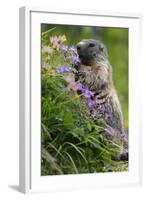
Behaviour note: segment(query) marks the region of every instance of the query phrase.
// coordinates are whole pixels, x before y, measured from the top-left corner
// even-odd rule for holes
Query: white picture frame
[[[20,155],[19,159],[20,171],[19,177],[20,181],[20,191],[24,193],[44,192],[55,191],[66,191],[74,189],[96,189],[102,187],[116,187],[141,185],[142,180],[142,144],[140,124],[142,105],[141,99],[142,99],[140,82],[143,69],[142,68],[140,47],[141,43],[141,20],[142,16],[140,14],[120,13],[103,12],[95,11],[58,11],[47,9],[28,7],[20,8],[20,144]],[[40,51],[41,46],[40,43],[40,23],[86,25],[94,25],[110,27],[124,27],[129,28],[129,120],[130,133],[129,142],[129,172],[111,173],[83,174],[84,175],[61,175],[40,177],[40,161],[41,147],[40,143],[41,139],[40,128],[40,80],[40,62],[41,58]]]

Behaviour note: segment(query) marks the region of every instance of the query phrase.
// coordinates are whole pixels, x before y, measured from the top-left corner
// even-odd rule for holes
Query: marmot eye
[[[94,47],[96,45],[94,43],[90,43],[88,47]]]

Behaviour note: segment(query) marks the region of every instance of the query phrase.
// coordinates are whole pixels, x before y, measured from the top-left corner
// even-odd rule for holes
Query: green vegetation
[[[41,173],[42,175],[86,173],[120,171],[126,171],[128,165],[127,161],[118,161],[115,159],[123,149],[123,136],[114,137],[115,132],[108,127],[103,120],[95,120],[91,115],[86,99],[76,92],[76,83],[73,82],[72,78],[73,64],[78,61],[69,59],[73,53],[76,57],[76,52],[73,50],[65,50],[70,48],[68,46],[75,44],[84,38],[97,38],[102,40],[106,45],[109,51],[109,55],[111,63],[113,66],[113,73],[114,81],[120,97],[124,113],[125,121],[125,128],[128,129],[128,105],[127,101],[128,97],[127,76],[128,78],[127,67],[128,58],[127,53],[127,29],[106,28],[94,30],[90,27],[58,26],[59,25],[54,26],[42,25],[42,72],[41,91],[42,95],[41,104],[41,138],[42,154]],[[59,45],[62,45],[62,50]]]

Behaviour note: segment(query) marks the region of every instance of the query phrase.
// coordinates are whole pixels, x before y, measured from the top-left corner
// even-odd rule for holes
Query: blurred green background
[[[50,33],[50,37],[53,36],[66,35],[67,40],[65,43],[68,45],[76,45],[80,40],[85,39],[91,38],[100,40],[101,41],[106,45],[108,52],[109,56],[109,60],[112,66],[113,70],[113,79],[115,87],[117,90],[120,100],[124,117],[124,129],[128,131],[128,29],[126,28],[99,27],[79,26],[68,25],[42,24],[41,27],[41,31],[43,32],[53,28],[55,29]]]

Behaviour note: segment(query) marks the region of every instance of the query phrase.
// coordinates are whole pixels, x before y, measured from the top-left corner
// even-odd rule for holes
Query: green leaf
[[[91,123],[90,125],[90,122],[87,123],[87,127],[89,131],[90,133],[92,129]]]
[[[64,115],[64,125],[67,127],[69,127],[73,125],[73,117],[71,112],[66,112]]]

